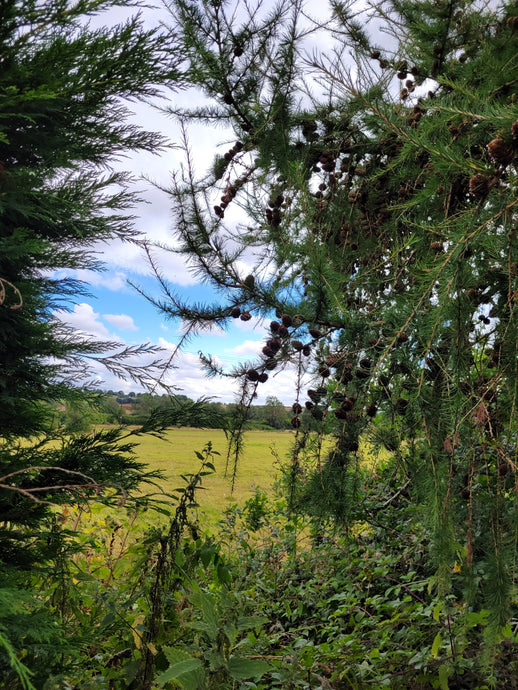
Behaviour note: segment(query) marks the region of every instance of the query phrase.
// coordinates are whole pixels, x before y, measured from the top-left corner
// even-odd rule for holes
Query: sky
[[[130,345],[148,342],[163,348],[162,359],[169,360],[184,332],[184,324],[178,319],[168,319],[137,291],[133,284],[149,295],[161,296],[160,288],[143,249],[134,244],[117,240],[95,247],[100,259],[104,262],[105,270],[99,273],[84,270],[66,274],[83,280],[87,285],[89,296],[80,296],[72,311],[57,314],[58,318],[82,332],[104,340],[111,340]],[[216,328],[193,338],[173,358],[174,367],[164,377],[164,382],[175,387],[177,391],[195,399],[209,396],[220,402],[234,402],[238,386],[226,378],[208,379],[202,371],[198,353],[214,355],[227,370],[238,364],[256,360],[265,342],[268,323],[253,317],[249,322],[231,319],[227,329]],[[169,245],[174,244],[174,229],[172,215],[172,200],[167,194],[143,181],[138,185],[146,202],[132,211],[136,215],[135,226],[149,241]],[[189,302],[210,303],[214,296],[212,289],[194,276],[180,255],[153,249],[153,254],[164,276],[178,295]],[[132,171],[135,176],[146,175],[162,185],[169,182],[168,176],[180,163],[167,153],[155,159],[144,156],[132,157]],[[272,372],[270,380],[260,386],[257,403],[261,404],[272,394],[287,404],[292,404],[293,374]],[[144,390],[131,381],[123,381],[96,366],[99,387],[124,392]],[[214,154],[214,147],[203,142],[203,137],[196,136],[196,158],[208,166]],[[156,123],[156,113],[148,113],[147,128]],[[175,137],[174,123],[168,122],[168,135]]]
[[[145,342],[161,347],[163,360],[168,362],[174,352],[173,366],[164,376],[164,382],[175,387],[177,391],[195,399],[206,397],[225,403],[234,401],[239,386],[228,378],[207,378],[202,370],[198,353],[211,354],[226,370],[243,363],[256,361],[267,337],[268,324],[253,317],[250,321],[230,320],[227,330],[218,328],[189,340],[181,352],[176,350],[185,326],[178,320],[168,320],[129,283],[135,284],[147,294],[160,295],[160,290],[144,251],[135,244],[115,240],[95,247],[106,268],[103,272],[79,271],[67,274],[86,282],[90,295],[80,295],[72,311],[55,314],[57,318],[96,338],[119,342],[121,347]],[[137,181],[136,188],[143,200],[132,211],[135,216],[134,227],[150,242],[174,247],[175,239],[171,196],[162,189],[170,187],[172,177],[185,163],[181,148],[182,134],[177,122],[157,109],[141,103],[132,103],[133,120],[148,130],[160,132],[168,138],[171,147],[157,154],[141,153],[128,156],[114,166],[118,169],[129,170]],[[153,254],[162,273],[177,294],[188,301],[211,303],[213,296],[211,289],[192,273],[180,255],[154,249]],[[190,153],[197,173],[202,174],[209,169],[217,152],[224,153],[235,140],[231,132],[205,125],[190,125],[188,131]],[[268,396],[274,396],[287,405],[293,404],[295,371],[287,369],[270,373],[269,380],[258,388],[257,404],[263,404]],[[134,382],[121,380],[96,365],[92,376],[99,388],[128,392],[142,390]],[[131,16],[132,8],[119,7],[91,20],[92,25],[117,24]],[[167,94],[174,106],[193,105],[203,102],[203,96],[191,90]],[[164,18],[164,10],[146,9],[143,16],[148,27]],[[245,220],[232,205],[226,211],[225,222],[238,223]],[[325,52],[328,40],[328,55],[332,49],[329,34],[320,34],[317,47]],[[309,55],[317,45],[311,37],[305,46]],[[244,277],[250,271],[244,264],[242,269]],[[314,3],[309,2],[305,5],[315,12]],[[328,11],[322,3],[318,11]]]
[[[182,336],[184,326],[178,319],[168,320],[129,283],[137,284],[146,294],[159,295],[160,290],[143,249],[135,244],[116,240],[94,247],[99,259],[103,261],[105,270],[99,273],[86,270],[67,272],[66,275],[83,280],[87,285],[89,294],[79,296],[71,311],[56,313],[56,318],[95,338],[119,342],[121,347],[146,342],[162,348],[161,358],[168,362],[174,352],[172,364],[162,380],[190,398],[208,397],[224,403],[235,402],[238,384],[228,378],[207,378],[202,370],[198,353],[211,354],[226,370],[243,363],[256,361],[267,337],[268,323],[253,317],[250,321],[231,320],[226,330],[218,328],[193,338],[178,352],[177,345]],[[133,119],[146,129],[160,132],[168,137],[172,147],[158,154],[140,153],[126,157],[115,168],[131,171],[144,203],[140,203],[131,211],[135,216],[134,226],[149,242],[174,246],[173,199],[162,189],[170,186],[172,176],[184,164],[183,153],[177,145],[182,139],[179,125],[170,117],[149,106],[132,103]],[[153,254],[164,276],[179,296],[190,301],[210,303],[213,297],[212,289],[192,274],[179,254],[154,249]],[[231,133],[218,128],[217,132],[205,126],[190,126],[188,131],[190,152],[198,173],[204,173],[211,165],[216,152],[224,153],[234,140]],[[287,405],[293,404],[294,370],[271,372],[268,381],[259,386],[256,404],[263,404],[268,396],[275,396]],[[97,387],[126,392],[144,390],[132,381],[121,380],[99,366],[94,366],[92,374]],[[129,17],[127,7],[110,10],[110,15],[94,19],[93,23],[117,23]],[[168,94],[176,106],[194,102],[202,97],[190,91]],[[232,218],[230,206],[225,220],[237,223],[244,218]],[[147,14],[146,22],[152,24],[156,17]],[[215,146],[215,141],[225,142],[219,150]]]

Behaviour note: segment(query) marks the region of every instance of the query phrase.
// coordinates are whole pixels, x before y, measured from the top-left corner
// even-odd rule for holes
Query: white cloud
[[[164,384],[172,387],[176,392],[185,394],[192,399],[210,398],[223,403],[235,402],[240,388],[240,380],[225,376],[208,378],[202,367],[198,353],[178,351],[176,344],[160,337],[156,344],[164,350],[159,356],[165,367],[161,380]],[[291,405],[295,399],[296,373],[293,367],[285,367],[278,370],[268,372],[268,381],[258,386],[255,404],[263,404],[268,396],[274,396],[287,405]],[[74,311],[70,313],[61,312],[57,316],[66,323],[95,338],[114,340],[100,320],[100,314],[94,311],[90,305],[84,303],[75,306]],[[218,366],[229,369],[235,364],[251,359],[256,360],[264,342],[247,340],[243,343],[225,351],[222,357],[216,355],[212,358]],[[118,378],[104,368],[100,362],[94,360],[90,362],[91,380],[104,389],[120,390],[126,392],[144,390],[132,380],[126,381]],[[147,355],[137,359],[132,363],[141,365],[158,357]],[[308,387],[309,377],[304,377],[304,390]],[[158,384],[154,392],[160,393],[164,391]],[[125,343],[120,340],[122,349]]]
[[[211,397],[220,402],[233,402],[239,384],[230,378],[208,378],[202,368],[199,357],[196,353],[178,351],[176,345],[160,337],[157,344],[175,356],[169,361],[170,367],[163,377],[163,382],[168,385],[174,386],[177,391],[182,393],[193,399],[204,397]],[[219,357],[213,357],[218,366],[223,364]],[[164,355],[164,361],[168,360],[168,354]]]
[[[101,272],[85,269],[76,269],[68,271],[59,271],[55,273],[54,277],[58,279],[69,277],[81,281],[87,285],[95,287],[103,287],[113,291],[122,292],[128,292],[130,288],[127,283],[127,275],[121,271],[105,271]]]
[[[293,366],[289,366],[284,369],[279,369],[278,371],[268,372],[269,376],[268,381],[263,384],[259,384],[257,391],[258,396],[254,404],[264,404],[268,396],[274,396],[286,405],[290,405],[294,403],[296,399],[296,392],[297,372]],[[301,394],[300,398],[302,402],[306,399],[306,391],[309,386],[310,377],[305,375],[302,378]]]
[[[237,355],[241,357],[254,357],[258,356],[264,346],[264,341],[258,341],[246,340],[241,344],[233,348],[226,348],[223,352],[233,355]]]
[[[103,323],[99,320],[100,314],[94,311],[91,305],[85,303],[75,304],[72,312],[60,311],[55,312],[55,317],[60,321],[72,327],[81,333],[92,336],[99,339],[113,339],[109,332]]]
[[[227,403],[235,402],[240,386],[240,380],[227,377],[220,377],[208,378],[202,368],[197,354],[186,352],[179,352],[175,357],[172,363],[176,368],[171,370],[164,378],[165,382],[176,386],[180,392],[193,399],[204,397],[212,397],[216,401]],[[269,377],[267,382],[258,386],[257,397],[253,404],[263,404],[268,396],[275,396],[285,404],[290,406],[295,400],[297,375],[293,367],[287,367],[278,371],[268,372]],[[256,357],[257,347],[262,344],[248,341],[237,348],[242,355]],[[309,386],[309,377],[303,377],[302,399],[305,399],[305,391]],[[176,348],[174,344],[168,343],[161,338],[158,343],[163,347],[167,345],[168,349]],[[223,364],[219,358],[214,357],[216,363]]]
[[[146,253],[142,246],[132,242],[130,243],[119,240],[113,240],[110,244],[96,247],[97,251],[101,253],[101,258],[110,271],[114,271],[116,275],[126,272],[140,276],[153,275],[153,271]],[[194,285],[199,282],[187,265],[183,256],[157,246],[152,246],[149,252],[159,273],[164,276],[167,281],[182,286]],[[150,226],[146,228],[139,228],[146,231],[147,238],[150,243],[157,242],[165,243],[168,238],[168,246],[174,247],[170,237],[163,236],[162,230],[156,232],[154,228]]]
[[[101,317],[110,323],[120,330],[128,330],[135,331],[139,329],[135,324],[132,317],[128,315],[124,314],[117,315],[109,314],[105,314]]]

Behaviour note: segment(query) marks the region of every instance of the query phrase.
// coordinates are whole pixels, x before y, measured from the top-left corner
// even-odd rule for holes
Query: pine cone
[[[376,416],[377,410],[377,409],[376,405],[372,404],[370,404],[366,409],[365,411],[368,416],[372,418]]]
[[[248,289],[253,290],[255,286],[255,279],[253,275],[249,274],[244,280],[244,284]]]
[[[250,381],[255,382],[259,380],[259,373],[254,369],[250,369],[249,371],[248,369],[246,376]]]
[[[281,343],[280,339],[276,338],[272,338],[267,341],[267,346],[275,352],[278,352],[281,348]]]
[[[485,198],[489,192],[489,179],[486,175],[482,174],[476,174],[470,178],[469,185],[469,191],[472,196],[478,198]]]
[[[514,153],[511,147],[501,138],[496,138],[487,144],[487,148],[489,155],[494,162],[499,165],[506,165],[510,163],[514,156]]]

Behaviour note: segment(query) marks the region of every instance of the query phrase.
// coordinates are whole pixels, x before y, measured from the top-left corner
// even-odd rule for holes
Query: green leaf
[[[214,636],[217,631],[217,628],[203,621],[195,621],[186,623],[186,627],[200,632],[204,632],[209,635]]]
[[[218,580],[222,583],[230,583],[231,581],[230,569],[226,565],[218,563],[217,568],[217,574]]]
[[[202,612],[204,621],[213,628],[216,629],[218,628],[218,618],[215,603],[213,598],[210,594],[203,594],[203,593],[197,596],[200,608]]]
[[[203,564],[205,568],[207,568],[214,554],[214,546],[210,545],[209,546],[205,546],[200,549],[200,557]]]
[[[439,651],[442,645],[442,639],[441,634],[442,633],[438,632],[435,637],[432,645],[431,652],[433,658],[437,658],[438,656]]]
[[[201,660],[193,657],[183,649],[175,647],[164,647],[163,651],[171,666],[156,679],[157,684],[162,686],[171,681],[176,679],[187,690],[200,690],[204,685],[204,679],[203,664]]]
[[[238,680],[254,677],[254,678],[259,677],[268,672],[271,668],[269,664],[263,660],[249,659],[242,657],[231,657],[228,662],[228,670],[233,679]]]
[[[450,675],[449,667],[444,664],[439,667],[438,675],[439,679],[439,686],[441,690],[449,690],[448,679]]]
[[[101,623],[101,628],[111,625],[115,620],[115,617],[114,613],[110,612],[106,614]]]
[[[186,673],[196,670],[202,666],[201,660],[194,658],[186,659],[171,666],[157,678],[157,683],[162,686],[166,683]]]
[[[268,617],[264,616],[245,616],[241,617],[238,617],[237,624],[237,628],[240,630],[246,630],[261,626],[268,622]]]

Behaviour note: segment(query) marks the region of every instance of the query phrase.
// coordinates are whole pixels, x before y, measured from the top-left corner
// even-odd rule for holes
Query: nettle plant
[[[203,91],[209,105],[195,110],[170,110],[183,121],[195,120],[230,127],[235,137],[204,179],[196,180],[191,164],[171,190],[181,248],[197,272],[223,296],[217,304],[193,305],[181,302],[161,275],[166,297],[159,305],[168,315],[181,317],[192,328],[261,316],[269,322],[260,360],[225,373],[209,358],[203,358],[209,374],[233,376],[241,382],[241,414],[231,437],[230,459],[237,460],[246,410],[263,381],[289,365],[295,366],[292,425],[296,434],[288,489],[294,507],[327,512],[346,523],[355,503],[360,438],[367,435],[387,449],[399,467],[417,518],[427,524],[429,558],[438,572],[434,582],[443,597],[449,592],[454,565],[459,570],[467,603],[490,609],[488,631],[502,630],[512,617],[512,591],[515,584],[517,524],[516,493],[517,296],[518,6],[512,2],[481,9],[460,1],[384,2],[359,14],[352,5],[332,1],[328,23],[311,22],[301,3],[281,2],[272,9],[217,1],[172,2],[175,30],[182,39],[189,82]],[[334,437],[331,451],[323,453],[314,431]],[[240,271],[240,259],[256,263],[248,276]],[[246,221],[230,222],[233,207],[238,207]],[[300,382],[309,371],[314,379],[308,388]]]

